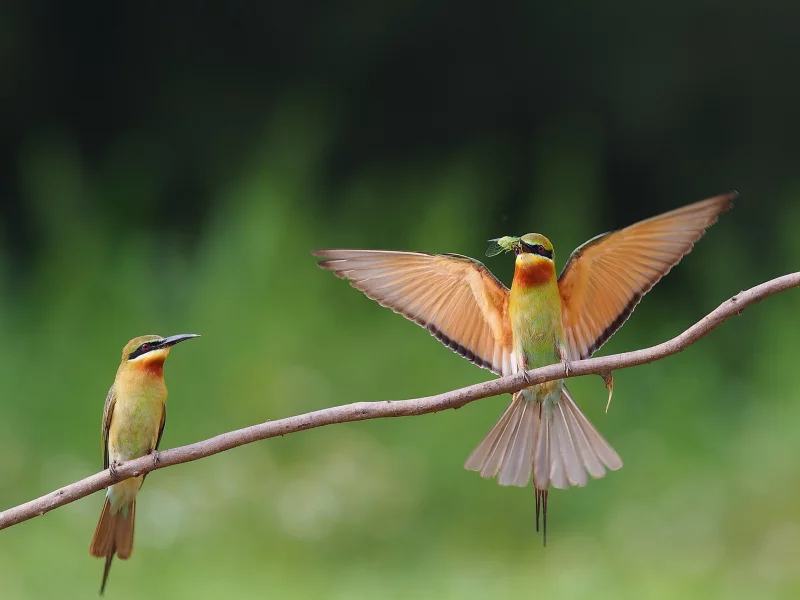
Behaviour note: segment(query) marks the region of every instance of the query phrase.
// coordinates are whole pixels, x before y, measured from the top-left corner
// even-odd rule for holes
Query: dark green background
[[[369,1],[198,4],[3,1],[0,10],[0,508],[9,507],[93,473],[101,467],[101,408],[124,342],[138,334],[196,332],[204,337],[176,348],[168,363],[169,417],[162,448],[182,445],[242,426],[353,401],[410,398],[456,388],[491,377],[442,347],[425,333],[316,268],[308,250],[326,245],[456,252],[481,257],[488,238],[539,230],[554,242],[560,266],[576,245],[596,234],[730,189],[740,190],[738,204],[648,297],[603,353],[635,349],[671,338],[737,291],[794,269],[800,261],[800,103],[798,3],[690,2],[644,3]],[[457,412],[336,426],[263,442],[151,475],[139,501],[135,554],[114,564],[108,598],[665,598],[791,598],[800,594],[800,456],[797,364],[800,292],[791,291],[759,304],[677,357],[618,373],[610,413],[600,378],[574,380],[572,394],[625,460],[625,468],[581,489],[552,492],[548,548],[534,532],[532,490],[502,488],[462,469],[463,461],[501,412],[509,397],[482,400]],[[86,553],[102,502],[99,494],[0,533],[0,597],[5,598],[95,598],[103,565]],[[506,256],[485,261],[507,283],[513,262]]]

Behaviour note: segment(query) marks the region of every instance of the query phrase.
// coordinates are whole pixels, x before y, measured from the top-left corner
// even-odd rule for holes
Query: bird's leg
[[[526,387],[521,390],[514,395],[518,394],[528,403],[536,400],[535,398],[532,387]],[[527,384],[534,385],[532,380],[528,374],[527,367],[526,365],[523,369],[523,379]]]
[[[529,374],[527,368],[523,368],[522,375],[522,377],[525,382],[525,383],[529,384],[531,383],[531,379]]]
[[[122,464],[121,461],[116,460],[112,460],[109,464],[109,468],[110,474],[113,480],[117,481],[119,478],[119,474],[117,468],[119,466]]]
[[[565,377],[568,377],[571,371],[570,362],[568,357],[568,353],[565,347],[559,344],[558,352],[561,360],[564,366]]]
[[[527,387],[517,392],[522,396],[526,402],[530,402],[534,400],[534,395],[531,387]],[[523,363],[522,368],[522,375],[523,379],[526,383],[530,385],[534,385],[532,380],[528,372],[528,365]]]
[[[526,360],[524,356],[519,367],[521,369],[523,381],[527,384],[531,384],[532,382],[531,378],[528,372],[529,367]]]

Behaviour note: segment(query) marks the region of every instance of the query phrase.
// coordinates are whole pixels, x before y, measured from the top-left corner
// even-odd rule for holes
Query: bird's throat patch
[[[140,370],[154,376],[163,376],[163,369],[166,356],[154,356],[148,360],[143,360],[139,366]]]
[[[521,288],[536,287],[552,281],[555,276],[555,271],[553,262],[549,260],[540,258],[532,260],[528,260],[523,263],[519,260],[516,266],[513,285]]]
[[[158,361],[153,361],[147,364],[146,367],[147,371],[153,375],[158,376],[163,376],[164,360]]]

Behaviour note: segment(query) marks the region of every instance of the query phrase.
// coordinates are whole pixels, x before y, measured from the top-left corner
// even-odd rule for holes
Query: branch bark
[[[264,423],[225,433],[206,440],[158,453],[157,460],[151,455],[127,462],[117,468],[117,479],[113,478],[108,469],[0,513],[0,530],[40,515],[89,495],[121,480],[159,469],[204,458],[251,442],[334,424],[380,418],[412,416],[459,408],[472,401],[505,393],[512,393],[530,385],[567,377],[595,374],[607,378],[612,371],[653,362],[680,352],[735,315],[764,298],[800,285],[800,271],[779,277],[737,294],[679,335],[658,345],[630,352],[572,362],[567,373],[563,364],[555,364],[436,395],[414,399],[394,401],[360,402],[325,409]]]

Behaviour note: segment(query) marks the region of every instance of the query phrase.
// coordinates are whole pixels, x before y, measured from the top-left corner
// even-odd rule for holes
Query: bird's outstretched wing
[[[733,192],[701,201],[637,223],[621,230],[600,235],[588,241],[573,252],[558,280],[563,309],[563,320],[570,360],[588,358],[607,341],[627,319],[641,299],[693,246],[717,219],[719,214],[729,209],[737,194]]]
[[[369,250],[324,249],[312,252],[323,259],[318,266],[332,271],[339,277],[349,279],[353,287],[362,291],[370,298],[424,327],[434,336],[451,349],[477,365],[502,375],[516,372],[517,367],[513,352],[512,338],[508,314],[508,289],[490,273],[482,263],[461,255]]]

